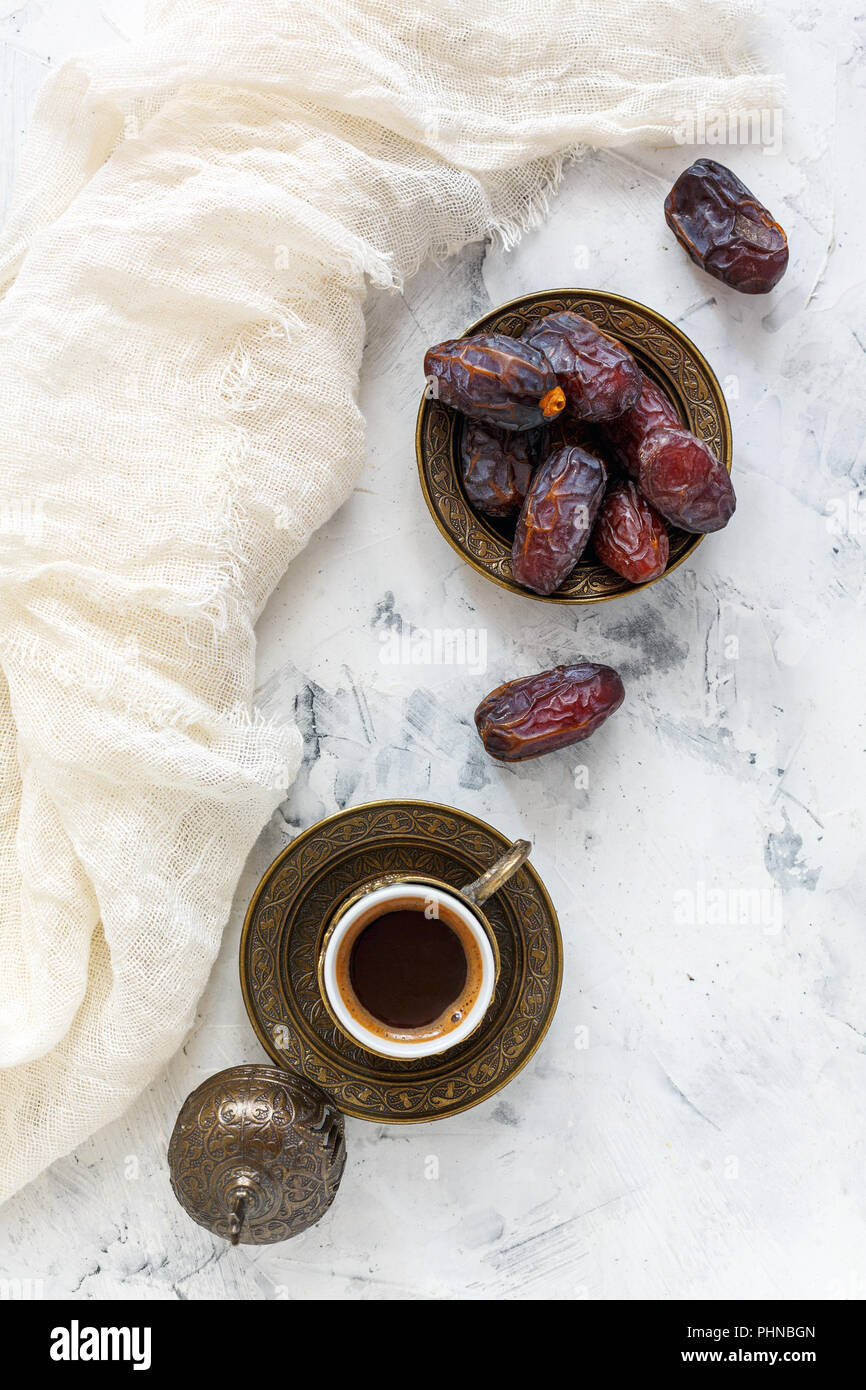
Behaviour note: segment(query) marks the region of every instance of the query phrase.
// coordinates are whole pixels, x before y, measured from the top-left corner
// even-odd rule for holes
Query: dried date
[[[666,569],[669,557],[669,538],[663,520],[639,492],[634,482],[629,480],[615,485],[606,495],[592,535],[593,546],[598,560],[616,573],[635,584],[645,583],[661,575]]]
[[[586,662],[572,665],[564,665],[503,684],[488,694],[475,711],[475,724],[488,755],[502,761],[521,761],[554,751],[588,738],[621,704],[624,698],[624,688],[618,673],[609,666]]]
[[[502,334],[482,334],[447,341],[430,348],[425,355],[424,368],[430,394],[435,398],[471,417],[510,431],[519,431],[534,428],[557,416],[565,408],[565,397],[551,365],[540,351],[521,341]]]
[[[524,334],[524,341],[541,350],[550,363],[565,394],[568,411],[579,419],[596,422],[613,418],[635,404],[640,394],[640,371],[630,352],[620,343],[602,332],[587,319],[573,312],[561,312],[544,317]]]
[[[681,426],[681,420],[673,404],[664,392],[650,377],[640,372],[641,392],[635,404],[614,420],[608,422],[603,426],[602,433],[605,441],[611,450],[614,459],[631,477],[636,478],[638,473],[638,450],[645,437],[653,430],[661,426]]]
[[[534,475],[517,522],[512,553],[512,568],[515,581],[546,596],[556,590],[577,563],[586,545],[604,496],[606,474],[604,466],[596,457],[578,446],[564,446],[551,453]]]
[[[785,232],[768,211],[729,168],[713,160],[702,159],[695,162],[678,177],[665,201],[665,216],[669,227],[692,260],[710,274],[736,290],[748,294],[768,293],[780,280],[788,265],[788,246]]]
[[[726,469],[707,445],[683,428],[662,427],[653,431],[646,437],[639,450],[639,470],[638,485],[643,496],[671,523],[690,533],[704,533],[723,529],[736,508],[735,493]]]
[[[486,515],[503,516],[519,510],[527,492],[537,458],[537,437],[535,431],[507,432],[474,420],[466,420],[461,441],[461,468],[465,492],[471,504]]]

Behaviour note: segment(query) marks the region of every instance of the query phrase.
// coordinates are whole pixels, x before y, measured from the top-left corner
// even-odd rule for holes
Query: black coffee
[[[456,933],[440,919],[426,917],[422,911],[404,909],[379,917],[363,929],[352,949],[349,965],[351,985],[361,1005],[374,1017],[390,1027],[416,1028],[433,1023],[461,994],[467,981],[467,962],[463,947]]]

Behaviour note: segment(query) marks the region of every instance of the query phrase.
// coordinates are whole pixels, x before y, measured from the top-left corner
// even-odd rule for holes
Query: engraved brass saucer
[[[475,817],[447,806],[410,800],[372,802],[328,817],[294,839],[272,864],[253,895],[243,927],[240,951],[241,983],[247,1010],[260,1042],[275,1063],[300,1073],[326,1090],[343,1113],[376,1122],[417,1123],[459,1113],[491,1097],[516,1075],[535,1053],[553,1017],[562,979],[562,945],[555,909],[535,868],[528,862],[485,903],[484,910],[496,939],[501,965],[493,1002],[477,1032],[445,1054],[414,1060],[393,1060],[370,1053],[344,1035],[323,1004],[316,971],[323,937],[335,905],[372,879],[391,873],[415,873],[459,887],[476,878],[510,847],[510,839]]]
[[[629,298],[600,290],[558,289],[532,293],[499,306],[470,326],[465,333],[500,332],[519,338],[531,322],[549,314],[567,310],[579,313],[625,344],[643,370],[668,393],[689,430],[706,442],[730,472],[732,461],[732,436],[730,420],[720,384],[703,356],[683,332],[657,312]],[[611,599],[649,586],[634,585],[598,563],[591,554],[583,558],[556,592],[544,597],[516,583],[512,575],[511,552],[514,518],[495,519],[483,516],[470,505],[462,486],[459,456],[464,417],[426,394],[422,399],[416,427],[416,453],[421,485],[430,513],[446,540],[474,569],[510,592],[541,601],[575,604]],[[666,575],[691,555],[703,538],[669,526],[670,556]],[[552,446],[585,438],[588,427],[560,419],[553,425]]]

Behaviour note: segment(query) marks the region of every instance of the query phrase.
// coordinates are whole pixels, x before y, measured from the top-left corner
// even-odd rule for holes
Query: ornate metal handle
[[[473,882],[461,889],[462,896],[477,905],[481,905],[511,878],[529,857],[532,847],[527,840],[516,840],[510,849],[483,874]]]

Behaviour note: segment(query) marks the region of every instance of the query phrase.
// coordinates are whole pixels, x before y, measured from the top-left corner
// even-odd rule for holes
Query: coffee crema
[[[457,1028],[477,1001],[483,977],[483,963],[478,943],[462,918],[443,904],[437,904],[437,915],[428,915],[420,906],[418,893],[375,906],[355,923],[339,947],[336,965],[336,982],[344,1005],[357,1022],[379,1037],[420,1041],[440,1037]]]

